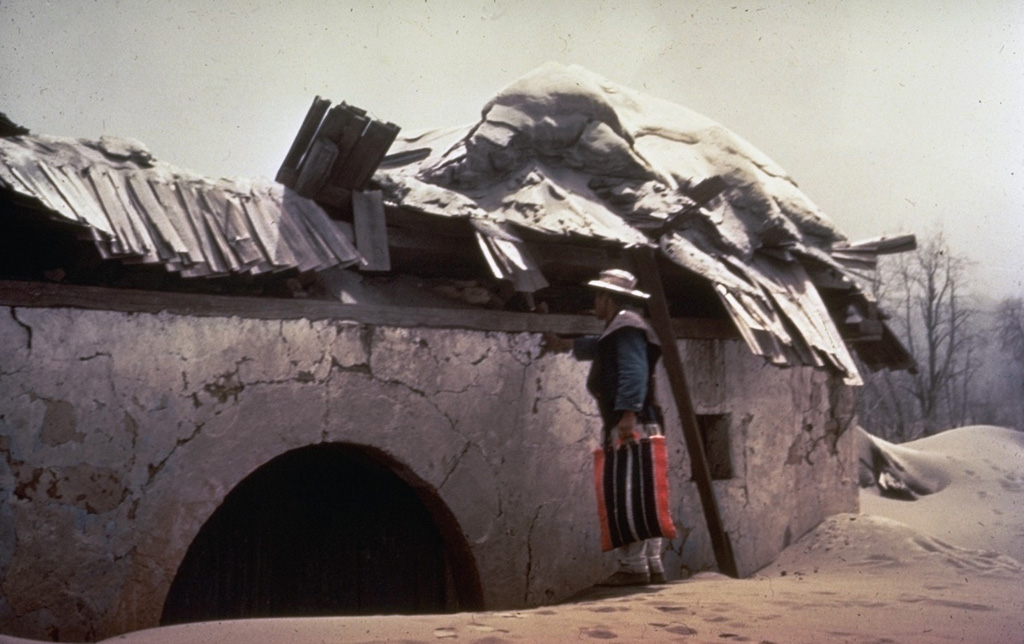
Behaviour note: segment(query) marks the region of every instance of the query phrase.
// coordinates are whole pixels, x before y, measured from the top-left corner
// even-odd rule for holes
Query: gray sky
[[[341,2],[322,0],[250,1],[0,0],[0,110],[35,133],[90,138],[106,134],[139,139],[164,161],[213,176],[274,176],[314,95],[355,105],[409,130],[471,123],[493,93],[548,60],[580,64],[619,83],[686,106],[718,121],[750,141],[789,172],[813,201],[853,240],[900,232],[927,234],[941,226],[954,251],[976,260],[976,288],[998,297],[1024,295],[1024,4],[1017,0],[676,1],[559,2],[543,0]]]

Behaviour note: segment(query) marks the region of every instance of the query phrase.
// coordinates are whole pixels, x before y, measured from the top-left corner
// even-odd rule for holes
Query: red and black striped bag
[[[664,436],[656,435],[613,448],[600,448],[594,451],[595,469],[595,483],[603,551],[608,551],[626,544],[655,537],[675,538],[676,530],[669,511],[668,462]]]

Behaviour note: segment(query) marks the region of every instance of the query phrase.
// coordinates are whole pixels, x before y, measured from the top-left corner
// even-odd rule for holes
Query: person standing
[[[606,324],[602,334],[569,340],[550,334],[545,335],[545,345],[552,351],[571,351],[575,359],[591,362],[587,383],[587,390],[596,400],[602,421],[602,447],[608,448],[638,440],[644,436],[661,435],[663,431],[660,411],[654,401],[654,370],[661,353],[661,346],[656,336],[639,311],[650,295],[636,289],[637,280],[630,272],[619,269],[610,269],[601,272],[597,279],[588,282],[588,286],[595,291],[594,314]],[[661,556],[662,538],[652,538],[633,542],[618,548],[619,570],[598,584],[606,586],[629,586],[666,582]]]

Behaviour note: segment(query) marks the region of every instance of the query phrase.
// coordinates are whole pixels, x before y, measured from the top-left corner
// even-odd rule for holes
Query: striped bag
[[[676,530],[669,511],[667,452],[664,436],[655,435],[614,448],[599,448],[594,451],[595,482],[603,552],[634,542],[656,537],[675,538]]]

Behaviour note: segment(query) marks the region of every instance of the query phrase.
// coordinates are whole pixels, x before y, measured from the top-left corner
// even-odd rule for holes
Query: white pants
[[[657,537],[650,539],[634,542],[618,548],[619,562],[619,569],[624,572],[635,573],[645,573],[664,572],[661,556],[663,538]]]

